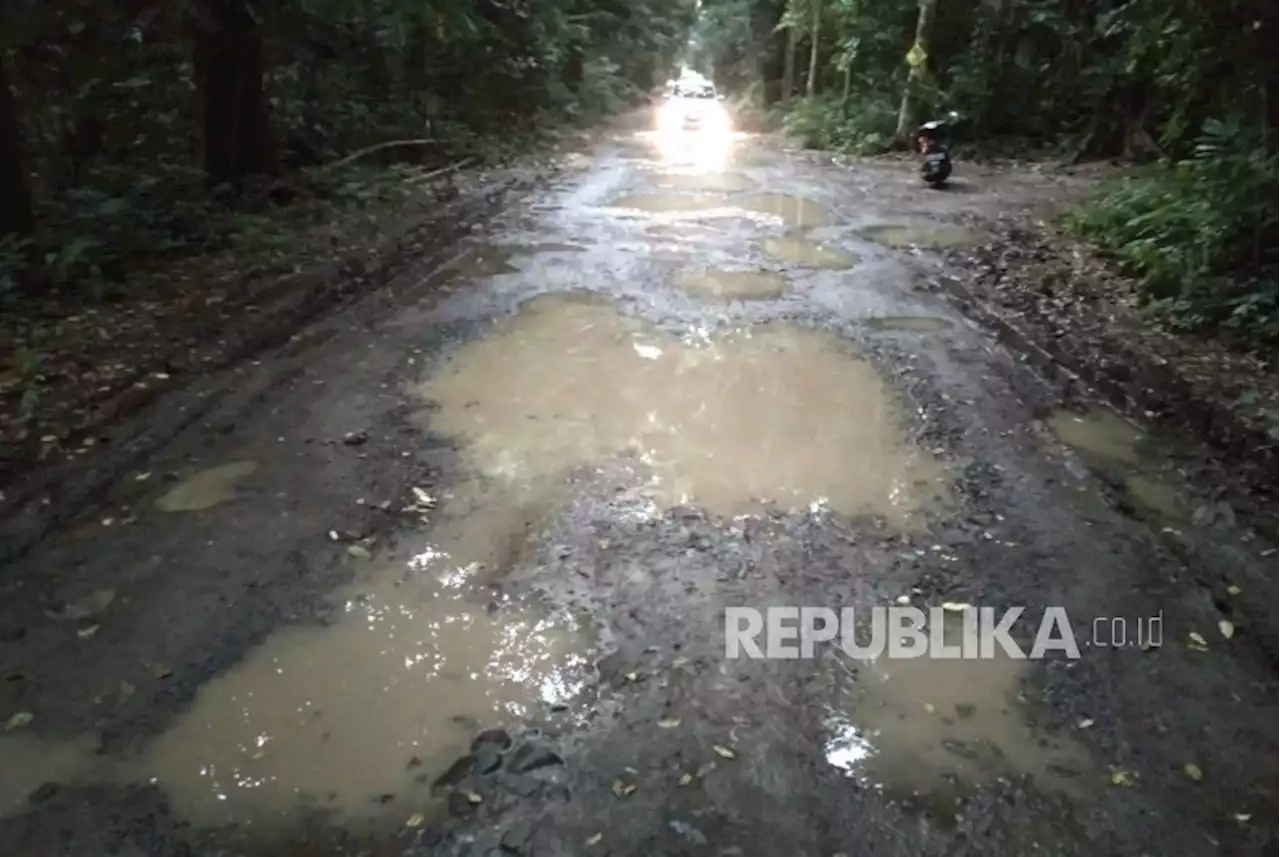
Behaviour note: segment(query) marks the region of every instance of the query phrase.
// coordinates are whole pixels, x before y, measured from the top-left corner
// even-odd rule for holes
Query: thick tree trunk
[[[206,15],[196,49],[196,56],[202,113],[201,154],[202,166],[211,184],[234,184],[246,176],[274,172],[274,154],[269,127],[268,107],[263,87],[264,63],[261,25],[245,0],[204,0],[204,10]]]
[[[20,237],[30,233],[34,225],[30,193],[25,174],[20,131],[14,101],[10,87],[6,66],[0,54],[0,239],[11,235]]]
[[[797,50],[797,35],[794,27],[788,27],[786,31],[786,42],[784,58],[781,98],[783,102],[790,100],[795,91],[795,58]]]
[[[812,6],[812,17],[811,40],[808,75],[806,86],[806,96],[811,97],[816,96],[817,88],[816,84],[818,72],[821,20],[821,0],[809,0]]]
[[[911,66],[900,109],[896,134],[900,141],[910,136],[918,124],[919,118],[921,88],[924,82],[928,51],[931,43],[937,0],[920,0],[919,7],[915,44],[924,54],[921,62]]]

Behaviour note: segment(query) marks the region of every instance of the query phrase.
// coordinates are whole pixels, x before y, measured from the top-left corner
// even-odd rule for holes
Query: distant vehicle
[[[665,130],[699,130],[726,131],[729,125],[727,112],[722,104],[723,96],[718,94],[713,84],[699,81],[678,81],[671,96],[663,106],[659,116],[659,126]]]

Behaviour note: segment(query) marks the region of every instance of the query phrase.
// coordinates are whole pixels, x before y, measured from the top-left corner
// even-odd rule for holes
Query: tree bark
[[[20,237],[30,234],[34,226],[30,192],[26,179],[17,112],[9,82],[7,68],[0,54],[0,239],[10,235]]]
[[[927,58],[932,36],[937,0],[920,0],[919,5],[915,43],[926,55],[925,61],[919,65],[913,65],[910,70],[900,109],[896,134],[899,140],[904,140],[912,134],[919,121],[920,93],[924,81]]]
[[[795,57],[797,50],[797,35],[794,27],[788,27],[786,31],[786,43],[784,57],[784,62],[781,97],[781,101],[785,102],[791,99],[795,90]]]
[[[821,21],[821,0],[809,0],[812,6],[812,25],[808,77],[806,83],[806,95],[811,98],[816,95],[817,89],[816,83],[818,71]]]
[[[246,0],[204,0],[205,15],[196,47],[196,57],[201,105],[201,164],[211,184],[236,184],[246,176],[273,173],[276,166],[270,132],[268,107],[263,87],[264,65],[262,27]]]

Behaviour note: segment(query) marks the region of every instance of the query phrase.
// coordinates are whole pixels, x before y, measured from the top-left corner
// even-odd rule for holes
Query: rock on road
[[[1102,412],[1068,413],[1055,390],[933,289],[950,247],[981,241],[982,214],[1030,207],[1071,190],[1043,176],[962,171],[948,194],[921,188],[909,163],[837,164],[760,136],[657,138],[625,127],[607,135],[440,270],[412,270],[361,305],[313,326],[294,344],[239,369],[234,391],[119,485],[92,515],[45,540],[0,577],[0,854],[811,855],[1254,854],[1275,847],[1276,668],[1167,544],[1171,532],[1228,546],[1238,535],[1196,530],[1140,430]],[[805,659],[726,658],[726,607],[879,607],[948,605],[942,634],[970,608],[1027,608],[1013,635],[1028,643],[1046,606],[1064,607],[1082,649],[1080,658],[857,660],[824,643]]]

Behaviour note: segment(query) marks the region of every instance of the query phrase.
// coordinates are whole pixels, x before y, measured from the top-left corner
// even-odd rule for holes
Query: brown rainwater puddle
[[[805,228],[833,225],[839,222],[824,208],[812,200],[777,194],[756,194],[738,198],[726,198],[722,196],[699,193],[687,194],[633,194],[620,197],[612,203],[612,207],[627,208],[656,213],[679,213],[734,209],[762,214],[778,218],[788,227]]]
[[[715,172],[699,172],[697,173],[661,173],[655,179],[655,185],[659,187],[696,191],[739,192],[754,188],[756,184],[743,175]]]
[[[869,226],[861,232],[868,239],[892,248],[905,248],[914,246],[929,249],[940,249],[968,244],[976,240],[972,232],[956,227],[943,226],[925,229],[894,225]]]
[[[904,524],[913,510],[945,496],[943,465],[903,437],[904,419],[893,395],[870,364],[853,357],[834,335],[776,323],[713,338],[676,339],[599,302],[554,295],[526,303],[519,314],[501,320],[488,335],[460,346],[419,389],[420,396],[438,403],[430,418],[433,429],[458,440],[468,465],[495,484],[523,485],[558,480],[575,467],[632,450],[652,473],[654,497],[667,505],[695,503],[723,516],[759,511],[761,500],[798,510],[820,501],[845,514],[878,513]]]
[[[801,229],[837,225],[840,221],[825,208],[812,200],[799,197],[767,193],[752,195],[737,201],[737,207],[778,218],[787,226]]]
[[[156,501],[157,507],[163,511],[172,512],[202,511],[231,500],[237,496],[237,483],[255,472],[258,466],[254,461],[238,461],[212,467],[195,473],[181,480]]]
[[[787,281],[782,275],[764,271],[698,271],[678,273],[675,278],[675,284],[680,288],[693,293],[717,298],[762,299],[779,297],[786,291]]]
[[[328,626],[287,628],[275,633],[231,671],[202,685],[196,700],[171,729],[147,744],[125,767],[131,779],[156,779],[186,819],[208,825],[230,822],[287,823],[295,812],[306,807],[336,811],[350,823],[408,815],[433,808],[430,785],[467,749],[478,728],[537,719],[548,704],[566,701],[578,692],[589,673],[585,636],[538,614],[505,604],[492,615],[467,589],[467,572],[433,551],[412,563],[425,570],[402,580],[396,572],[382,572],[342,594],[345,603],[338,618]]]
[[[1112,481],[1120,483],[1136,511],[1146,517],[1173,522],[1184,522],[1188,518],[1181,492],[1158,475],[1158,464],[1147,449],[1148,435],[1113,412],[1103,408],[1095,408],[1082,413],[1066,410],[1054,413],[1047,420],[1050,429],[1062,443],[1076,450],[1092,468],[1112,474]]]
[[[857,261],[853,255],[842,250],[796,236],[770,237],[762,242],[763,249],[768,253],[784,261],[801,267],[827,269],[843,269],[851,267]]]
[[[953,796],[959,787],[983,785],[999,777],[1031,775],[1039,786],[1075,794],[1080,790],[1079,775],[1093,768],[1087,749],[1069,736],[1049,736],[1028,723],[1031,715],[1018,690],[1029,660],[1011,658],[997,645],[994,659],[883,658],[858,664],[855,686],[845,694],[845,702],[827,720],[831,737],[824,751],[829,762],[866,784],[908,794]],[[963,620],[957,618],[947,626],[946,641],[953,645],[963,640]]]
[[[1117,415],[1103,409],[1096,409],[1083,414],[1070,411],[1059,411],[1048,418],[1049,427],[1061,442],[1096,460],[1135,465],[1140,462],[1139,445],[1145,434]]]
[[[943,319],[924,316],[892,316],[871,319],[867,320],[867,326],[876,330],[918,332],[939,332],[951,328],[951,323]]]
[[[65,784],[88,781],[98,762],[96,754],[98,743],[96,737],[86,736],[58,741],[49,741],[29,735],[11,733],[0,736],[0,818],[19,813],[24,809],[26,798],[43,784],[51,782]]]

